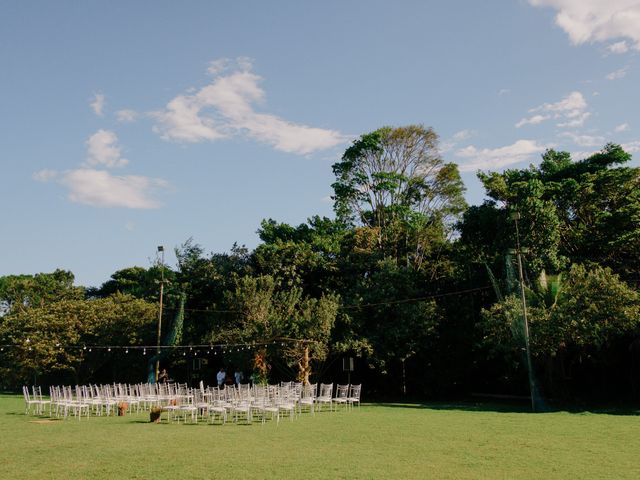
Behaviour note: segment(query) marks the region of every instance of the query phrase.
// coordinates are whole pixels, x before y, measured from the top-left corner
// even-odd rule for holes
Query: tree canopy
[[[358,137],[333,167],[334,218],[312,216],[298,225],[267,218],[258,227],[259,244],[253,249],[234,244],[227,253],[210,252],[190,238],[176,248],[177,265],[121,268],[98,288],[75,287],[73,273],[60,270],[48,274],[0,276],[0,376],[4,385],[14,385],[32,378],[113,379],[121,369],[145,379],[144,359],[115,352],[87,352],[82,345],[153,345],[160,283],[164,279],[164,326],[186,298],[181,339],[184,352],[167,357],[177,378],[193,381],[205,380],[222,365],[250,371],[254,381],[276,381],[297,377],[304,381],[345,382],[339,360],[346,356],[356,358],[355,381],[365,384],[370,395],[457,396],[477,392],[523,395],[528,391],[523,353],[524,336],[521,286],[528,308],[534,369],[544,395],[557,399],[640,394],[640,308],[638,272],[640,265],[640,168],[628,166],[631,156],[618,145],[608,144],[599,152],[577,162],[566,152],[547,150],[538,165],[478,174],[488,198],[483,204],[467,207],[457,166],[444,161],[439,152],[437,134],[430,128],[412,124],[404,127],[384,127]],[[523,256],[523,286],[515,272],[516,225],[512,219],[516,211]]]

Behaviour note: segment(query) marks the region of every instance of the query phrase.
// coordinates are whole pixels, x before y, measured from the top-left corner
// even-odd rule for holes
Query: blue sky
[[[484,2],[455,0],[444,2],[407,1],[139,2],[3,2],[0,6],[0,151],[4,227],[0,236],[0,275],[70,269],[80,285],[99,285],[118,269],[135,265],[148,266],[161,243],[170,251],[191,236],[208,251],[226,252],[234,242],[255,247],[260,219],[269,217],[296,224],[315,214],[331,216],[331,167],[354,137],[382,126],[418,123],[433,127],[440,136],[443,157],[460,165],[470,204],[481,203],[484,194],[474,174],[478,170],[499,170],[536,163],[547,147],[571,151],[579,159],[613,141],[640,157],[640,103],[637,89],[640,42],[640,6],[636,0],[533,0]]]

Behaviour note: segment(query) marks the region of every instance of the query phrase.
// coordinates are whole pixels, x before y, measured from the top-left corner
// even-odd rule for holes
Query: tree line
[[[227,355],[227,359],[262,381],[294,376],[304,379],[343,379],[339,358],[356,358],[355,376],[373,396],[449,397],[477,393],[528,395],[520,282],[515,262],[516,232],[513,213],[518,213],[519,242],[523,247],[524,286],[535,377],[543,397],[561,400],[627,398],[637,394],[640,377],[640,274],[640,169],[628,166],[631,156],[618,145],[608,144],[586,159],[572,159],[568,152],[547,150],[538,165],[498,172],[478,172],[488,198],[482,205],[468,206],[464,198],[465,188],[455,164],[445,163],[438,151],[438,137],[431,128],[413,125],[404,127],[385,127],[357,138],[333,167],[334,218],[315,216],[296,226],[265,218],[258,229],[260,244],[251,251],[235,244],[228,253],[209,253],[192,239],[176,247],[177,265],[171,268],[158,265],[120,269],[98,288],[74,287],[72,272],[0,277],[0,344],[9,346],[0,351],[0,380],[6,388],[30,380],[35,375],[51,379],[65,377],[79,382],[124,376],[144,378],[144,358],[124,359],[122,355],[90,355],[81,345],[154,345],[161,269],[166,279],[163,325],[169,325],[184,293],[186,300],[181,338],[184,345],[255,343],[257,347]],[[186,376],[188,360],[176,355],[171,360],[177,374]],[[275,349],[264,345],[281,337],[289,341]],[[208,355],[211,368],[221,363]]]

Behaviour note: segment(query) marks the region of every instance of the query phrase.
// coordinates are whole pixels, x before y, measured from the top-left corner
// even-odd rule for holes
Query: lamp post
[[[159,301],[159,309],[157,331],[157,351],[158,357],[156,361],[155,370],[155,380],[157,384],[159,373],[160,361],[159,357],[161,352],[160,344],[161,346],[161,329],[162,323],[163,301],[164,273],[164,246],[158,246],[157,249],[161,256],[161,261],[160,265],[161,269],[160,294]]]
[[[532,364],[530,347],[530,343],[526,301],[524,284],[522,260],[522,253],[528,253],[528,249],[520,247],[518,220],[521,218],[519,212],[514,212],[509,216],[515,222],[516,236],[516,246],[515,253],[517,258],[521,301],[522,305],[525,343],[527,363],[528,376],[530,391],[532,409],[535,413],[534,386]]]

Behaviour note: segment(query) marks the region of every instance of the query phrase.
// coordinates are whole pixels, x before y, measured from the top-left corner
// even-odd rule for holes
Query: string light
[[[186,356],[186,352],[190,352],[194,355],[202,354],[225,355],[273,346],[280,346],[295,345],[313,342],[312,340],[301,340],[283,337],[270,340],[265,343],[240,343],[218,344],[178,345],[85,345],[65,345],[59,341],[54,343],[55,347],[61,350],[68,349],[74,349],[91,352],[95,347],[98,351],[103,350],[112,353],[112,351],[123,351],[127,355],[131,349],[136,350],[142,350],[142,354],[146,355],[147,348],[158,349],[162,352],[183,352],[183,356]],[[27,347],[29,351],[33,350],[34,341],[27,337],[22,344],[18,343],[14,345],[6,344],[2,346],[2,351],[6,348],[14,347],[21,348]]]

